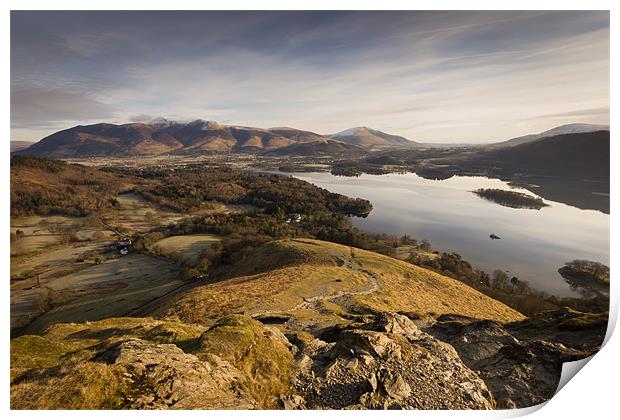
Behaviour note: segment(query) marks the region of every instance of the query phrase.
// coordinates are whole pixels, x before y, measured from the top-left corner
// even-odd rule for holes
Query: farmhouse
[[[288,213],[286,217],[286,223],[293,223],[291,222],[297,223],[301,222],[302,218],[302,215],[298,213]]]
[[[129,248],[131,247],[132,243],[131,239],[127,238],[124,238],[117,241],[117,249],[120,255],[123,256],[128,254],[129,252]]]

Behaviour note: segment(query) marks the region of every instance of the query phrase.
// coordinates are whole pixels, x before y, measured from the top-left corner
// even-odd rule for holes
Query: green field
[[[105,219],[107,224],[123,229],[121,230],[147,231],[159,225],[165,225],[180,220],[183,216],[179,214],[165,211],[157,208],[138,193],[119,194],[116,198],[119,204],[118,208],[113,214],[107,215]]]
[[[29,216],[25,217],[19,217],[11,219],[11,234],[15,235],[19,231],[21,232],[19,238],[11,243],[11,257],[32,254],[47,250],[50,247],[60,244],[63,240],[61,233],[63,230],[72,229],[81,222],[78,218],[73,218],[62,216]]]
[[[167,256],[174,257],[193,265],[198,263],[202,253],[209,248],[215,243],[221,241],[221,237],[215,235],[203,234],[173,236],[160,240],[153,245],[153,249],[162,255]]]
[[[30,328],[36,331],[56,321],[83,321],[123,314],[132,309],[160,296],[181,285],[176,264],[166,260],[136,253],[119,259],[113,244],[117,235],[102,223],[99,216],[90,217],[42,216],[15,217],[11,221],[11,329],[20,329],[34,321]],[[123,197],[125,207],[120,213],[143,212],[151,208],[136,197]]]
[[[28,325],[26,332],[37,332],[55,322],[79,322],[96,320],[123,315],[183,285],[177,274],[176,265],[161,259],[142,254],[131,254],[124,257],[106,261],[65,276],[50,280],[45,284],[46,300],[52,300],[52,309],[40,315]],[[19,307],[18,294],[14,294],[15,303],[14,307]]]
[[[34,331],[44,328],[51,323],[82,321],[122,315],[165,294],[181,285],[178,262],[197,264],[202,254],[222,238],[206,234],[168,237],[154,244],[157,253],[166,258],[133,253],[120,259],[113,243],[121,236],[144,232],[178,221],[187,215],[158,208],[136,192],[117,195],[118,204],[114,208],[102,213],[83,217],[57,216],[24,216],[11,218],[11,329],[22,329],[32,322],[28,329]],[[219,212],[243,211],[236,208],[222,206],[212,211]]]

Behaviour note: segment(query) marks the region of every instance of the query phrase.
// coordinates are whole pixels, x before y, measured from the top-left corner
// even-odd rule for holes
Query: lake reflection
[[[370,200],[374,208],[367,218],[353,218],[354,226],[373,232],[383,232],[398,235],[409,234],[419,240],[428,239],[436,250],[457,252],[476,267],[491,273],[498,268],[529,282],[532,287],[560,296],[573,296],[577,295],[556,271],[566,262],[575,259],[589,259],[609,265],[609,215],[595,210],[583,210],[550,200],[544,201],[551,206],[538,210],[508,208],[485,200],[470,192],[479,188],[492,188],[511,189],[506,182],[496,179],[457,176],[444,180],[428,180],[414,174],[364,175],[357,177],[339,177],[323,173],[296,173],[292,175],[334,192]],[[490,233],[496,233],[502,240],[490,240]],[[511,188],[515,191],[533,193],[521,188]]]

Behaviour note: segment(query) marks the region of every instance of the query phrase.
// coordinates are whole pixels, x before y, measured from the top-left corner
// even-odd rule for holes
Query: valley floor
[[[218,238],[212,235],[193,235],[163,239],[159,245],[161,255],[137,253],[121,256],[115,245],[124,232],[143,232],[180,220],[185,215],[168,211],[162,211],[135,194],[119,195],[119,209],[102,217],[34,216],[12,218],[11,234],[21,231],[11,245],[11,330],[20,334],[39,331],[56,322],[71,322],[92,321],[125,314],[184,285],[179,274],[180,268],[177,260],[169,258],[181,254],[193,261]],[[238,211],[223,207],[214,211]]]

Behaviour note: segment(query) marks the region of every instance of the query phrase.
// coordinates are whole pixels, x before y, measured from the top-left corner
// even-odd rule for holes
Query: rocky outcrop
[[[450,316],[443,316],[424,329],[426,332],[454,347],[463,363],[477,373],[483,380],[497,402],[498,408],[516,408],[532,406],[543,403],[553,396],[558,386],[563,363],[585,358],[597,351],[605,335],[605,326],[584,324],[579,328],[564,331],[560,336],[556,328],[566,318],[567,310],[545,313],[546,320],[544,324],[535,319],[506,325],[491,321],[480,321],[464,317]],[[589,315],[578,314],[581,320]],[[579,337],[589,337],[587,342]],[[554,341],[553,337],[562,337]]]
[[[507,324],[453,315],[434,316],[409,313],[371,313],[341,318],[340,323],[318,329],[296,328],[292,318],[262,318],[275,324],[266,325],[247,316],[233,315],[222,318],[208,328],[172,320],[162,321],[145,318],[120,318],[85,324],[60,324],[49,330],[45,337],[25,336],[12,341],[11,407],[17,408],[239,409],[266,408],[303,409],[474,409],[519,408],[540,404],[553,396],[561,374],[562,363],[590,356],[598,349],[605,335],[607,314],[586,314],[564,309],[534,316],[526,320]]]
[[[173,344],[152,344],[138,340],[126,341],[105,353],[104,358],[126,369],[133,390],[128,400],[128,408],[257,408],[267,404],[260,391],[286,390],[283,386],[267,387],[265,380],[269,377],[293,374],[289,389],[280,396],[280,407],[287,409],[473,409],[518,408],[540,404],[553,396],[561,374],[562,363],[587,357],[598,349],[596,337],[604,338],[604,325],[594,322],[586,315],[573,312],[557,311],[530,320],[509,324],[457,316],[444,316],[414,320],[402,314],[382,313],[361,317],[356,321],[331,327],[314,336],[298,331],[282,334],[275,326],[262,326],[259,322],[240,316],[225,318],[204,334],[199,341],[211,340],[211,346],[204,347],[198,357],[184,352]],[[277,352],[292,354],[291,367],[283,355],[272,361]],[[214,355],[227,356],[232,364]],[[257,375],[266,366],[273,367]],[[231,356],[237,351],[241,352],[236,358]],[[591,339],[584,343],[582,336]]]
[[[214,355],[209,355],[208,360],[200,360],[194,355],[186,353],[174,344],[155,344],[136,339],[121,342],[100,356],[97,360],[123,367],[130,391],[125,398],[125,408],[134,409],[247,409],[256,408],[257,404],[246,391],[244,384],[246,380],[244,375],[229,363]]]
[[[300,370],[294,385],[299,394],[284,401],[285,407],[292,408],[328,409],[383,408],[425,409],[491,409],[495,406],[493,398],[483,381],[473,372],[463,364],[454,348],[421,331],[413,322],[403,315],[383,314],[372,322],[343,329],[334,338],[333,342],[327,342],[316,339],[303,346],[296,358]]]

